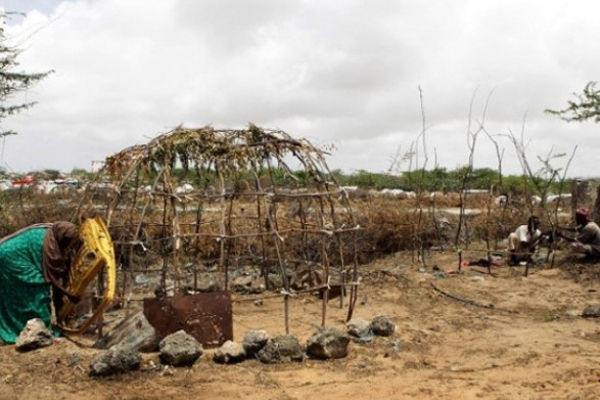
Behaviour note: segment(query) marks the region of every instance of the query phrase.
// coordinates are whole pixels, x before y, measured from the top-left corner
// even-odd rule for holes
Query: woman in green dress
[[[0,339],[5,343],[14,343],[27,321],[33,318],[39,318],[50,328],[52,315],[51,303],[57,310],[61,307],[64,294],[74,301],[80,300],[64,288],[64,283],[68,277],[71,256],[78,247],[79,242],[77,226],[68,222],[58,222],[53,224],[39,224],[28,227],[0,240]]]

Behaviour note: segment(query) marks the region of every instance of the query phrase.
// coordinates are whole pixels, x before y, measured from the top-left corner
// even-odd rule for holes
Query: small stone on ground
[[[312,357],[322,359],[335,359],[347,357],[348,352],[348,346],[351,338],[345,333],[333,328],[321,327],[307,340],[307,354]]]
[[[16,340],[15,344],[17,350],[23,352],[49,346],[53,343],[53,336],[50,330],[45,325],[42,320],[38,318],[35,318],[28,321]]]
[[[378,336],[392,336],[395,330],[395,326],[393,322],[387,317],[383,315],[378,315],[372,320],[371,324],[373,333]]]
[[[595,304],[597,305],[591,305],[586,307],[581,315],[585,318],[600,318],[600,304]]]
[[[237,363],[243,361],[246,357],[246,353],[242,344],[228,340],[214,353],[213,360],[218,363],[229,364]]]
[[[289,335],[280,335],[269,339],[264,348],[258,353],[258,357],[261,362],[269,364],[284,363],[295,361],[303,361],[304,357],[304,350],[296,337]]]
[[[135,349],[122,346],[115,346],[91,360],[89,375],[99,377],[120,374],[138,369],[141,362],[141,354]]]
[[[201,357],[204,351],[202,345],[193,337],[182,330],[181,330],[164,338],[159,344],[161,361],[166,364],[176,366],[188,366],[193,364],[197,359]]]
[[[101,349],[107,349],[116,345],[120,345],[131,348],[135,348],[142,352],[152,352],[157,351],[161,337],[144,315],[143,311],[139,311],[138,313],[130,315],[117,324],[114,328],[95,343],[93,347]]]
[[[245,351],[248,357],[255,356],[267,343],[271,336],[264,330],[249,330],[245,335],[242,343]]]
[[[250,276],[238,276],[233,279],[232,286],[233,291],[238,292],[245,293],[249,293],[251,289],[253,280],[254,280],[254,277]]]
[[[356,318],[349,321],[346,325],[348,334],[349,334],[353,341],[360,343],[367,343],[373,341],[373,336],[372,327],[370,322],[364,319],[360,318]]]

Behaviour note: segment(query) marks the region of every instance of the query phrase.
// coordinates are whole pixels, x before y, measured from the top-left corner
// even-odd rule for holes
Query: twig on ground
[[[493,303],[488,303],[486,304],[475,301],[476,300],[466,299],[461,297],[447,292],[441,289],[432,282],[431,283],[432,288],[439,293],[447,297],[465,304],[470,305],[476,307],[496,310],[510,313],[514,314],[518,314],[518,311],[501,309],[496,308]]]

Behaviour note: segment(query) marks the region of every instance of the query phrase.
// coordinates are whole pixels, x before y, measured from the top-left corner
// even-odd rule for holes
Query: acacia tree
[[[568,106],[562,110],[552,110],[548,109],[544,112],[558,116],[562,119],[569,122],[581,122],[592,119],[596,122],[600,122],[600,90],[596,90],[596,82],[589,82],[584,88],[582,94],[576,93],[572,94],[577,98],[573,101],[569,99]]]
[[[18,69],[19,64],[16,60],[22,51],[17,47],[10,45],[5,30],[7,22],[13,13],[9,13],[0,11],[0,138],[16,134],[16,132],[9,130],[3,130],[2,123],[5,118],[28,109],[33,106],[37,102],[28,102],[22,103],[14,99],[15,95],[30,88],[53,71],[49,71],[40,73],[30,73],[22,71]]]

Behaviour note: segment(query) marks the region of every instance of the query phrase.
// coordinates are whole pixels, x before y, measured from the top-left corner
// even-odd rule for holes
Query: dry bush
[[[258,215],[257,203],[239,198],[223,202],[203,202],[201,215],[197,214],[198,201],[184,200],[175,204],[178,208],[180,240],[166,236],[162,225],[163,213],[163,199],[156,195],[144,212],[142,207],[147,195],[138,193],[134,206],[134,193],[123,192],[119,203],[111,216],[111,234],[115,243],[118,263],[126,268],[132,266],[141,270],[158,268],[163,256],[168,254],[170,263],[185,265],[192,263],[209,267],[218,262],[221,249],[219,234],[223,228],[228,235],[245,235],[230,242],[227,249],[228,265],[232,268],[261,263],[264,255],[271,269],[278,263],[274,235],[256,235],[269,230],[265,207],[261,207],[261,219]],[[461,204],[457,193],[437,197],[435,203],[436,219],[432,217],[433,204],[429,195],[424,194],[421,199],[421,220],[415,199],[402,200],[368,196],[364,194],[351,200],[355,221],[361,228],[356,234],[356,249],[359,263],[366,263],[386,255],[419,248],[446,247],[452,244],[457,227],[458,217],[444,213],[445,208],[455,208]],[[277,229],[284,240],[281,250],[290,266],[304,263],[321,264],[324,248],[331,265],[339,265],[343,256],[345,265],[352,264],[354,236],[350,233],[328,236],[320,232],[321,220],[320,205],[314,201],[303,201],[306,231],[304,233],[297,200],[282,199],[270,206],[268,211],[277,221]],[[73,219],[80,195],[73,191],[44,196],[31,190],[21,189],[1,193],[0,222],[0,235],[4,236],[31,224]],[[479,215],[467,218],[464,240],[477,241],[489,239],[493,250],[497,244],[519,225],[526,223],[530,211],[525,207],[492,205],[488,216],[489,196],[469,195],[467,207],[481,210]],[[331,216],[329,204],[324,205],[323,219],[337,226],[349,227],[353,226],[350,218],[337,203],[340,199],[334,198],[336,214]],[[101,190],[93,196],[94,210],[104,216],[113,196]],[[548,214],[542,210],[534,210],[541,217],[543,228],[549,228]],[[138,243],[131,244],[139,225],[140,232]],[[221,207],[225,207],[226,225],[222,226],[222,212]],[[143,213],[143,223],[138,225]]]
[[[54,222],[62,220],[69,220],[73,217],[79,195],[75,190],[67,191],[54,194],[41,194],[36,190],[28,188],[17,189],[0,192],[0,237],[4,237],[18,230],[34,224],[50,222]]]
[[[413,226],[414,212],[405,200],[385,199],[379,198],[372,201],[360,202],[355,202],[354,208],[363,229],[359,234],[359,244],[358,251],[363,261],[368,261],[383,255],[411,249],[414,243],[413,237]]]

